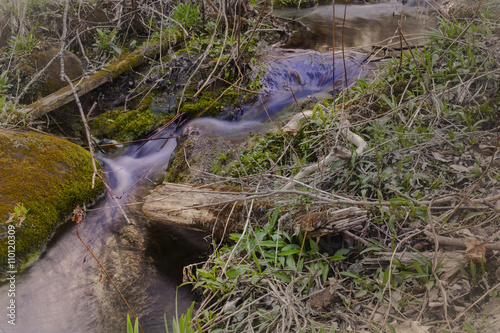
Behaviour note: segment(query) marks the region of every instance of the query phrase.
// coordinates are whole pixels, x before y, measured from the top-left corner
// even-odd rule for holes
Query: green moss
[[[174,157],[171,161],[169,168],[164,180],[165,182],[178,183],[182,183],[188,181],[186,173],[189,169],[189,165],[187,164],[185,156],[187,151],[190,151],[192,147],[188,142],[184,142],[181,148],[177,150],[177,151]],[[189,152],[187,154],[191,154]]]
[[[96,181],[96,186],[92,190],[92,176],[93,170],[89,153],[83,148],[62,139],[36,133],[0,131],[0,162],[2,166],[0,170],[0,250],[0,268],[2,275],[8,270],[7,263],[7,221],[15,206],[20,203],[29,210],[24,221],[15,229],[16,235],[15,251],[16,255],[16,268],[35,254],[40,252],[54,233],[55,229],[77,205],[84,203],[88,204],[103,191],[103,185]]]
[[[140,103],[137,108],[137,111],[144,111],[148,109],[153,101],[154,100],[153,95],[154,94],[150,93],[144,97],[140,102]]]
[[[164,124],[169,121],[172,117],[171,115],[157,114],[148,108],[147,110],[143,111],[134,110],[125,112],[118,110],[108,111],[91,121],[91,127],[95,135],[101,138],[105,137],[114,139],[121,142],[125,142],[137,139],[149,133],[155,128]]]
[[[212,117],[217,116],[220,112],[222,108],[219,101],[215,101],[210,92],[206,91],[196,100],[191,101],[193,102],[184,103],[181,108],[181,113],[185,112],[192,117],[202,116],[207,117]]]
[[[111,72],[113,77],[117,77],[122,74],[139,65],[143,62],[143,58],[141,54],[137,52],[133,53],[121,55],[117,60],[112,62],[106,69],[106,71]]]

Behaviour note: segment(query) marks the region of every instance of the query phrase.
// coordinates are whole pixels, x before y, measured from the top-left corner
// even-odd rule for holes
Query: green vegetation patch
[[[246,174],[250,175],[273,170],[279,170],[280,175],[287,176],[293,175],[296,171],[289,166],[298,165],[304,165],[317,160],[316,152],[323,146],[321,141],[318,145],[307,133],[319,127],[318,121],[314,119],[305,124],[297,136],[291,136],[287,134],[278,132],[269,132],[264,135],[258,134],[253,134],[244,147],[240,150],[238,159],[230,152],[223,152],[219,154],[213,162],[211,169],[214,174],[233,177],[237,178]]]
[[[149,109],[143,111],[135,110],[127,111],[115,110],[106,112],[91,121],[90,125],[94,133],[97,137],[114,139],[121,142],[126,142],[134,140],[144,136],[153,130],[169,121],[173,117],[170,115],[158,114]]]
[[[222,108],[220,102],[214,99],[209,91],[205,91],[197,100],[193,99],[192,98],[192,102],[187,102],[182,105],[181,109],[181,113],[187,113],[190,117],[203,116],[207,117],[210,116],[218,116]]]
[[[32,257],[39,254],[52,236],[56,228],[77,205],[90,204],[104,189],[101,183],[97,181],[92,189],[92,177],[93,171],[90,155],[85,149],[62,139],[36,133],[26,132],[0,131],[0,163],[2,167],[0,171],[0,268],[2,275],[11,268],[8,264],[8,228],[15,224],[15,261],[14,265],[16,269]]]
[[[189,281],[196,293],[197,291],[212,302],[204,302],[198,312],[202,314],[192,322],[193,326],[208,327],[210,332],[235,331],[278,331],[283,322],[287,322],[289,331],[299,332],[300,322],[286,319],[291,317],[289,311],[283,311],[283,307],[289,307],[296,313],[300,313],[310,304],[309,297],[317,291],[323,289],[323,285],[327,283],[331,264],[336,261],[343,261],[351,250],[341,249],[332,253],[321,251],[316,242],[301,235],[294,237],[281,229],[278,221],[280,207],[268,218],[269,222],[262,226],[248,225],[242,233],[232,233],[230,237],[232,244],[219,247],[204,266],[188,275]],[[314,318],[310,315],[308,325],[320,327],[319,332],[334,331],[335,323],[324,318]],[[237,313],[242,313],[242,317],[235,317]],[[290,296],[285,302],[285,294]]]

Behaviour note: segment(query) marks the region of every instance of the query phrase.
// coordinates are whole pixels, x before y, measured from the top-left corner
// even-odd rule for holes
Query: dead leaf
[[[486,156],[492,156],[495,151],[495,146],[481,145],[483,144],[479,145],[479,150],[481,153],[482,154]]]
[[[469,229],[465,228],[460,230],[459,230],[456,232],[460,235],[468,237],[474,237],[474,235]]]
[[[448,281],[459,271],[459,267],[467,262],[466,256],[463,251],[450,251],[445,253],[444,260],[442,260],[441,273],[439,277],[442,281],[450,282]]]
[[[403,286],[401,286],[393,292],[391,294],[390,300],[390,304],[395,308],[399,310],[400,310],[400,303],[399,303],[402,297],[402,290]]]
[[[441,154],[437,152],[432,152],[433,157],[437,160],[443,162],[447,163],[451,162],[451,159],[448,159],[446,158]]]
[[[486,262],[486,258],[485,256],[486,250],[484,245],[474,237],[465,237],[466,252],[467,254],[468,259],[474,261],[472,262],[484,263]]]
[[[430,328],[430,326],[424,326],[419,323],[420,322],[414,321],[404,321],[406,322],[398,323],[392,322],[390,325],[394,328],[397,333],[428,333]]]
[[[454,170],[458,172],[469,173],[471,170],[467,167],[461,165],[453,164],[449,166]]]
[[[335,298],[335,290],[333,294],[330,288],[327,288],[322,290],[311,295],[309,302],[310,306],[314,309],[317,310],[326,309],[330,307],[331,307]]]

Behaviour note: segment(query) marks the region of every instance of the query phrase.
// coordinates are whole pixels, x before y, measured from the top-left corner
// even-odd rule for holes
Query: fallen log
[[[194,185],[170,183],[163,183],[144,198],[145,202],[142,209],[146,217],[159,222],[174,226],[190,229],[207,231],[211,232],[218,219],[221,218],[221,224],[230,223],[221,217],[215,208],[220,204],[225,205],[232,201],[237,202],[244,199],[244,195],[232,192],[224,193],[208,188],[198,188]],[[231,226],[231,231],[235,228]]]
[[[345,148],[339,147],[335,145],[327,156],[315,163],[301,169],[283,188],[283,190],[289,190],[293,188],[296,182],[321,169],[324,169],[328,167],[336,161],[340,159],[348,160],[352,158],[352,152]],[[357,148],[355,152],[359,156],[361,156],[368,145],[362,137],[352,132],[349,128],[351,126],[348,120],[344,120],[338,130],[345,140],[355,145]],[[313,116],[314,112],[310,110],[306,110],[295,115],[292,118],[283,128],[283,132],[293,136],[297,135],[304,123]],[[324,108],[325,113],[330,111],[326,108]]]
[[[305,111],[295,114],[289,121],[282,129],[283,132],[289,135],[293,136],[297,135],[300,130],[302,127],[303,123],[307,121],[311,118],[313,114],[313,110],[305,110]]]
[[[417,252],[419,253],[406,251],[395,253],[385,252],[378,252],[372,253],[373,257],[365,257],[353,266],[352,270],[356,270],[360,272],[372,271],[381,268],[386,268],[390,265],[396,266],[395,262],[400,266],[405,266],[410,265],[415,262],[418,262],[421,266],[426,264],[431,265],[434,257],[437,257],[437,262],[440,262],[438,272],[442,281],[449,281],[450,278],[459,272],[460,268],[465,266],[469,261],[465,252],[466,251],[440,251],[437,253],[433,251]]]
[[[320,237],[325,235],[334,234],[347,230],[362,229],[362,228],[367,220],[367,211],[361,209],[357,207],[346,207],[348,208],[336,209],[332,208],[321,212],[302,215],[296,218],[295,232],[307,233],[307,237]]]
[[[200,230],[212,233],[219,239],[225,238],[231,233],[242,231],[248,216],[250,216],[252,225],[265,224],[274,207],[265,197],[255,198],[256,193],[243,192],[233,187],[198,187],[194,185],[171,183],[163,183],[144,198],[143,214],[155,223],[163,223],[167,225],[196,230]],[[330,234],[334,234],[348,230],[361,230],[367,219],[367,212],[357,207],[350,207],[338,209],[329,209],[321,212],[305,214],[294,218],[292,223],[282,226],[286,232],[300,232],[310,237],[319,237]],[[245,202],[253,201],[253,208],[250,213]]]
[[[160,49],[160,44],[149,44],[140,48],[132,53],[121,56],[104,69],[78,82],[74,83],[77,95],[82,96],[108,82],[112,82],[116,78],[122,74],[142,64],[148,60],[156,56]],[[19,112],[27,115],[32,119],[38,118],[52,111],[61,107],[74,100],[73,92],[70,86],[67,86],[19,110]]]

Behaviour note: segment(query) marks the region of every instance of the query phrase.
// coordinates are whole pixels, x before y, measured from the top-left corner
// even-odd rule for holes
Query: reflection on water
[[[372,45],[387,45],[395,42],[399,43],[398,25],[403,8],[402,4],[398,2],[375,4],[354,4],[346,6],[340,5],[335,5],[335,50],[341,50],[343,38],[344,48],[355,48],[361,51],[370,52]],[[274,15],[290,18],[295,18],[309,27],[311,30],[300,29],[287,40],[286,47],[291,48],[319,49],[324,48],[331,48],[333,44],[333,9],[331,5],[321,5],[313,8],[302,9],[290,8],[273,10]],[[412,2],[412,5],[404,5],[404,17],[402,21],[402,31],[408,40],[415,43],[422,35],[422,31],[434,27],[435,20],[426,15],[432,8],[424,5],[423,2]],[[346,19],[344,20],[344,9]]]

